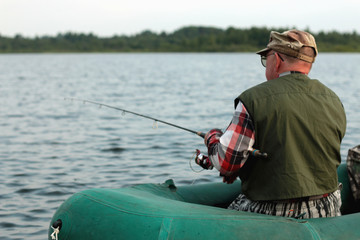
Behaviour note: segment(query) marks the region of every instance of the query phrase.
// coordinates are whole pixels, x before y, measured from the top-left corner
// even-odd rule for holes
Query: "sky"
[[[241,28],[260,27],[276,28],[281,27],[288,28],[309,29],[313,32],[325,31],[354,32],[360,33],[360,0],[302,0],[298,1],[280,0],[276,1],[254,0],[180,0],[176,1],[170,0],[0,0],[0,35],[11,37],[20,34],[26,37],[45,36],[43,35],[54,36],[60,33],[70,32],[81,33],[92,33],[98,36],[107,37],[115,35],[133,35],[148,30],[158,33],[163,32],[171,33],[185,26],[207,26],[225,29],[229,27]]]

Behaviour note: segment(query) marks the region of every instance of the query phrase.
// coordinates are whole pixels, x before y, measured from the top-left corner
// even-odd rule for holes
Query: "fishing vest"
[[[337,168],[341,161],[340,150],[340,144],[346,130],[346,119],[343,106],[336,94],[317,80],[312,80],[305,75],[296,73],[287,75],[268,81],[249,89],[235,99],[235,107],[240,100],[252,117],[255,129],[255,142],[253,148],[268,154],[268,158],[249,158],[239,173],[242,183],[242,192],[250,199],[255,201],[289,199],[323,194],[335,191],[338,187]]]

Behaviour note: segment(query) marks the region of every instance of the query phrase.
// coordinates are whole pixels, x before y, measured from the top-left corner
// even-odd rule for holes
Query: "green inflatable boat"
[[[48,239],[71,240],[91,239],[102,240],[130,239],[245,239],[360,239],[360,222],[359,203],[355,201],[351,193],[346,165],[342,164],[338,167],[339,181],[343,184],[342,193],[342,217],[299,220],[292,218],[279,217],[228,210],[224,208],[240,193],[240,181],[231,184],[215,183],[186,186],[175,186],[171,179],[162,184],[146,184],[118,189],[93,189],[80,192],[73,195],[58,208],[51,221],[48,234]]]

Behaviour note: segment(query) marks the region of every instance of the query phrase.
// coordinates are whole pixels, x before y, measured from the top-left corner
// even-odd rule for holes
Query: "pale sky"
[[[159,33],[163,31],[169,33],[185,26],[211,26],[225,29],[231,26],[236,28],[263,27],[280,27],[291,28],[295,26],[300,29],[309,28],[313,32],[335,30],[341,32],[349,32],[356,31],[360,34],[360,0],[302,0],[298,1],[282,0],[277,1],[253,0],[180,0],[176,1],[168,0],[0,0],[0,35],[13,37],[16,33],[28,37],[48,35],[53,36],[59,33],[71,32],[82,33],[92,33],[99,36],[128,35],[139,33],[144,30],[149,30]]]

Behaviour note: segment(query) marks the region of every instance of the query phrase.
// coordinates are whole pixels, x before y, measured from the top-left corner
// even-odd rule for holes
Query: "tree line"
[[[280,32],[285,31],[285,28],[269,29],[265,27],[253,27],[245,29],[240,29],[232,27],[225,29],[212,27],[191,26],[181,28],[171,33],[162,32],[158,34],[149,30],[131,36],[121,35],[115,35],[111,37],[99,37],[91,33],[87,34],[70,32],[64,33],[60,33],[55,36],[44,36],[31,38],[25,37],[19,34],[13,37],[8,37],[0,35],[0,53],[30,53],[37,52],[41,53],[48,52],[253,52],[263,48],[267,45],[270,31],[273,30]],[[312,32],[317,42],[318,48],[320,52],[360,52],[360,36],[357,32],[347,33],[341,33],[336,31],[326,32],[322,31],[317,33]]]

